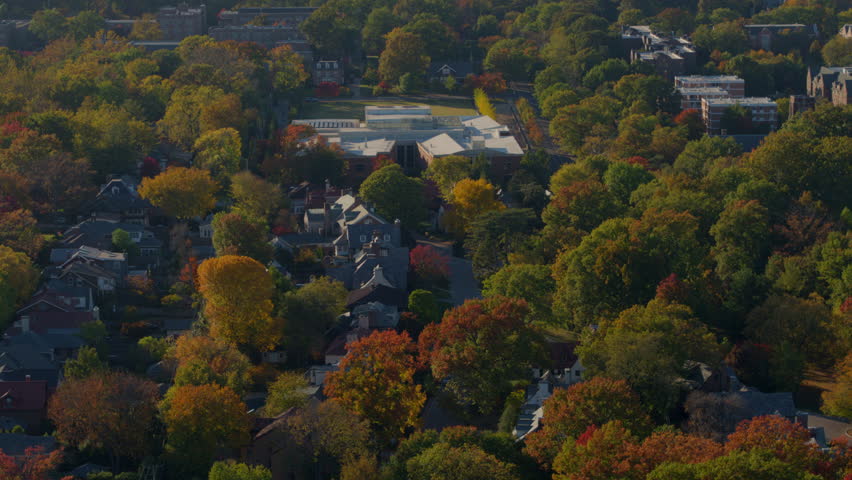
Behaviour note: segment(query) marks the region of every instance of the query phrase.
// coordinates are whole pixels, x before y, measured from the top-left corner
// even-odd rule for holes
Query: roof
[[[852,424],[846,419],[810,413],[804,415],[804,423],[807,428],[812,429],[822,429],[824,433],[825,439],[828,442],[839,439],[844,441],[848,444],[852,444]]]
[[[573,367],[579,358],[575,352],[578,342],[550,342],[550,357],[552,364],[552,368],[557,369],[564,369]]]
[[[743,79],[734,75],[688,75],[684,76],[674,76],[675,82],[684,82],[717,83],[746,83]]]
[[[48,386],[46,381],[33,380],[29,381],[4,381],[0,382],[0,417],[7,413],[18,411],[35,411],[44,409],[46,407],[48,395]]]
[[[736,396],[743,400],[747,409],[752,417],[776,414],[785,417],[791,418],[795,416],[797,412],[794,402],[792,393],[788,392],[764,393],[757,390],[749,389],[743,389],[739,391],[730,393],[724,392],[720,395],[731,395]]]
[[[275,431],[286,423],[287,419],[295,415],[299,411],[294,407],[292,407],[278,415],[255,435],[255,440],[263,437]]]
[[[92,312],[88,311],[74,311],[70,312],[54,311],[35,311],[27,313],[29,319],[29,329],[35,333],[44,334],[54,334],[67,333],[73,330],[79,330],[82,324],[89,322],[94,321],[94,316]]]
[[[407,303],[407,296],[405,291],[403,290],[383,285],[376,285],[372,284],[367,286],[350,291],[347,297],[347,308],[353,308],[365,303],[372,302],[379,302],[388,305],[394,305],[400,308],[404,308]]]
[[[767,97],[747,97],[743,98],[705,98],[704,100],[710,105],[732,105],[755,106],[775,106],[776,104],[774,101]]]
[[[53,451],[57,445],[55,438],[51,436],[39,436],[11,433],[0,433],[0,450],[11,456],[23,456],[28,448],[35,447],[42,447],[47,451]]]
[[[9,338],[8,345],[24,345],[35,349],[39,352],[51,351],[58,348],[67,349],[77,349],[83,346],[85,343],[79,335],[79,328],[75,328],[76,332],[60,333],[39,333],[31,331],[25,332]]]
[[[32,347],[28,345],[13,345],[8,343],[0,347],[0,366],[3,374],[17,371],[28,370],[58,370],[58,366],[51,361],[39,352],[33,351]]]

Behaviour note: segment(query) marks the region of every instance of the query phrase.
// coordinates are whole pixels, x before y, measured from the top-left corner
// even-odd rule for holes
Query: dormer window
[[[117,186],[113,186],[111,189],[113,195],[118,195],[119,193],[119,188]]]
[[[367,236],[365,235],[360,235],[360,241],[361,243],[365,243],[367,240]]]

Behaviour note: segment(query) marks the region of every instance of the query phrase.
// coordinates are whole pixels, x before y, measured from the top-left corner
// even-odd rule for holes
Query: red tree
[[[0,450],[0,477],[4,480],[49,480],[51,475],[62,460],[62,450],[56,450],[50,453],[46,453],[43,447],[30,447],[25,450],[24,458],[18,461]]]
[[[440,252],[436,248],[426,245],[419,245],[410,251],[410,256],[409,260],[411,270],[420,278],[429,282],[438,282],[448,279],[450,274],[449,258]]]
[[[684,303],[688,295],[688,288],[680,278],[674,272],[658,284],[656,292],[656,297],[670,302]]]
[[[699,111],[695,109],[688,109],[684,110],[674,118],[675,124],[686,127],[687,129],[689,139],[695,139],[700,138],[704,131],[704,125]]]
[[[144,177],[154,177],[161,172],[160,163],[153,157],[148,156],[143,159],[142,164],[140,170],[140,174]]]
[[[807,428],[800,424],[791,422],[778,415],[766,415],[741,422],[734,433],[728,436],[728,440],[725,446],[726,451],[742,450],[746,451],[758,448],[769,451],[782,461],[810,471],[817,471],[822,463],[828,460],[815,444],[809,443],[811,436]]]

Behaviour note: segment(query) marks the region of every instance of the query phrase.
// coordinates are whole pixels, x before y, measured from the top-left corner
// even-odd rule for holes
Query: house
[[[353,318],[352,324],[358,328],[365,329],[395,329],[399,322],[400,314],[398,308],[394,305],[385,305],[379,302],[370,302],[358,306],[353,309],[351,313]]]
[[[339,85],[345,84],[344,69],[343,61],[333,60],[318,60],[311,63],[312,67],[313,86],[317,87],[324,83],[331,83]]]
[[[789,98],[789,105],[788,118],[792,118],[794,115],[815,109],[816,103],[816,98],[806,95],[791,95]]]
[[[100,189],[94,200],[83,206],[82,210],[88,212],[91,220],[101,220],[120,223],[126,223],[144,225],[149,225],[149,215],[153,207],[148,201],[140,197],[136,189],[137,185],[133,179],[127,176],[112,176]]]
[[[48,394],[48,383],[43,380],[24,380],[22,381],[0,381],[0,419],[0,423],[7,425],[11,423],[22,426],[29,433],[42,433],[46,418]],[[0,439],[4,435],[0,434]],[[7,454],[12,454],[3,450]]]
[[[324,354],[325,365],[338,365],[348,352],[347,345],[370,335],[373,331],[363,328],[356,328],[337,336],[329,343]]]
[[[832,103],[836,106],[844,106],[852,104],[852,69],[846,69],[840,73],[832,85],[831,97]]]
[[[461,83],[469,75],[474,75],[474,66],[472,62],[464,61],[433,61],[427,69],[429,81],[444,81],[451,76]]]
[[[567,386],[583,381],[585,369],[582,365],[575,351],[578,344],[577,342],[565,342],[549,341],[548,344],[550,352],[550,364],[533,368],[533,378],[538,379],[546,379],[554,385]]]
[[[64,268],[74,262],[78,262],[98,265],[114,273],[120,278],[124,278],[128,274],[127,256],[125,253],[109,251],[83,245],[75,249],[53,249],[51,252],[51,259],[52,263],[56,260],[60,269]]]
[[[212,240],[213,232],[213,228],[212,224],[213,218],[213,214],[208,214],[199,224],[199,236],[201,239]]]
[[[231,25],[238,26],[245,25],[249,23],[260,24],[273,24],[292,25],[297,26],[307,19],[318,7],[260,7],[240,8],[236,10],[223,10],[217,16],[219,25],[227,26]]]
[[[108,251],[112,246],[112,233],[118,229],[127,231],[131,239],[139,248],[141,257],[156,257],[160,255],[162,242],[156,238],[152,232],[137,224],[119,223],[97,220],[88,220],[71,227],[63,233],[61,244],[62,248],[78,248],[83,245]]]
[[[845,38],[852,38],[852,24],[845,24],[840,28],[839,33],[839,35]]]
[[[55,362],[61,363],[66,361],[67,359],[74,358],[81,347],[85,345],[83,339],[79,336],[80,332],[79,328],[72,333],[39,333],[32,331],[25,332],[18,335],[10,336],[6,341],[8,345],[25,347],[46,357]]]
[[[512,434],[516,439],[521,440],[531,433],[539,428],[541,419],[544,413],[543,408],[544,401],[552,395],[553,387],[548,381],[544,380],[529,386],[528,386],[524,403],[521,407],[516,425],[513,429]]]
[[[369,281],[363,286],[357,289],[350,291],[347,297],[347,308],[353,310],[361,305],[377,302],[386,305],[392,305],[400,309],[406,308],[408,296],[405,290],[390,286],[390,282],[384,282],[380,281]]]
[[[688,38],[655,33],[650,26],[640,25],[638,26],[623,26],[621,38],[624,51],[629,53],[629,58],[632,63],[645,63],[651,65],[659,76],[671,81],[677,76],[684,75],[695,70],[697,54],[696,49]]]
[[[328,374],[339,370],[338,365],[312,365],[306,373],[306,377],[310,386],[323,387],[325,379]]]
[[[796,43],[799,43],[798,47],[802,47],[806,48],[813,40],[819,36],[819,31],[817,25],[792,24],[748,24],[743,26],[749,39],[751,49],[758,50],[773,51],[773,47],[777,47],[779,42],[782,38],[793,37],[801,37],[801,40],[795,39]]]
[[[60,280],[71,286],[91,288],[101,294],[105,294],[114,293],[119,286],[123,284],[123,278],[114,272],[105,268],[94,262],[89,262],[75,261],[60,267],[46,269],[51,278]]]
[[[322,472],[322,461],[312,462],[306,452],[306,448],[308,452],[312,447],[301,442],[290,434],[287,427],[289,419],[300,413],[297,408],[291,408],[275,417],[267,419],[258,419],[257,425],[253,432],[251,443],[245,451],[245,461],[249,464],[266,466],[271,472],[273,480],[309,480],[315,478],[330,478],[331,472]],[[312,442],[311,436],[307,436],[307,441]],[[313,469],[319,469],[315,474]]]
[[[807,412],[798,412],[796,416],[796,422],[804,426],[810,430],[813,436],[814,441],[819,447],[823,449],[827,448],[832,441],[837,441],[844,442],[848,445],[852,445],[852,424],[846,419],[837,417],[833,417]]]
[[[44,354],[34,351],[30,345],[10,345],[7,341],[0,345],[0,381],[24,381],[28,379],[32,381],[46,381],[49,389],[54,389],[58,383],[60,375],[59,365]]]

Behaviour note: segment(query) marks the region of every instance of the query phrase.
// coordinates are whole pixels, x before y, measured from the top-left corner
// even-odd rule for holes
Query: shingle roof
[[[11,456],[23,456],[28,448],[35,447],[42,447],[47,451],[53,451],[56,447],[56,440],[50,436],[39,436],[10,433],[2,433],[0,436],[0,450]]]

